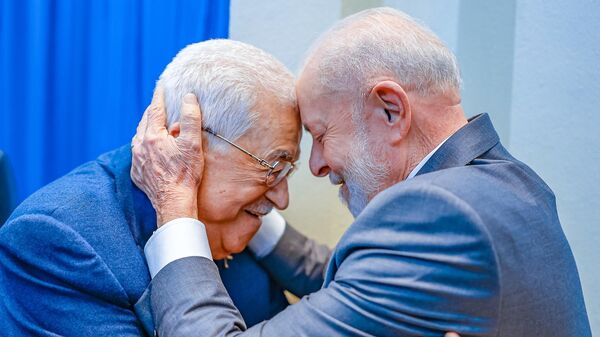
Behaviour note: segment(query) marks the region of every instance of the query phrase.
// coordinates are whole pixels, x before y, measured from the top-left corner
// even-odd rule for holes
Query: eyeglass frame
[[[260,165],[269,169],[265,178],[265,184],[269,187],[275,186],[288,177],[296,170],[296,166],[293,162],[285,161],[291,165],[290,168],[283,178],[278,181],[277,182],[277,178],[274,180],[272,185],[269,185],[268,180],[271,175],[276,168],[280,161],[278,160],[271,164],[266,160],[257,156],[230,140],[208,127],[202,127],[201,129],[214,136],[224,141],[256,160]]]

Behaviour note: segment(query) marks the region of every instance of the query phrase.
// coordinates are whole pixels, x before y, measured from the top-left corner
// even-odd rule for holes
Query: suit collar
[[[464,166],[492,148],[499,142],[499,137],[493,126],[488,114],[481,114],[469,119],[467,124],[453,134],[432,156],[416,175],[419,175],[453,167]]]
[[[130,177],[131,161],[131,149],[129,143],[113,151],[106,153],[98,158],[98,162],[110,175],[114,177],[117,198],[122,206],[123,212],[130,228],[130,230],[143,255],[143,248],[151,235],[156,228],[156,214],[149,200],[145,194],[133,184]]]

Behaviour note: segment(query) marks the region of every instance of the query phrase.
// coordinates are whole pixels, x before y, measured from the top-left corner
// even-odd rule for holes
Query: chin
[[[240,238],[240,240],[234,244],[230,245],[227,250],[231,253],[229,254],[236,254],[242,252],[247,246],[252,236],[251,236],[247,239],[243,238],[245,239]]]
[[[244,216],[228,223],[216,225],[211,227],[212,232],[208,230],[209,226],[207,226],[207,231],[209,235],[209,242],[215,243],[214,247],[211,243],[211,251],[214,260],[221,260],[230,255],[239,253],[243,251],[260,227],[261,221],[258,217],[244,213],[243,214]]]
[[[244,235],[238,237],[236,241],[232,242],[229,243],[231,244],[226,244],[225,249],[228,253],[223,256],[222,258],[224,258],[228,256],[228,255],[240,253],[246,248],[250,240],[251,240],[255,233],[255,230],[254,232],[246,234],[242,234]]]
[[[227,257],[231,255],[232,254],[223,253],[213,254],[213,260],[216,261],[223,260],[227,258]]]

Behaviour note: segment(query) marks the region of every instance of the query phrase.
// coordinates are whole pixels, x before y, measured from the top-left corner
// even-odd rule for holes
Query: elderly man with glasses
[[[203,156],[191,157],[190,167],[203,163],[203,182],[191,207],[198,211],[206,232],[191,232],[211,241],[201,252],[215,259],[221,276],[236,307],[241,311],[246,325],[250,326],[273,316],[288,305],[283,290],[245,248],[260,226],[262,217],[274,208],[282,209],[288,206],[287,176],[293,172],[301,133],[300,120],[295,98],[293,77],[282,64],[261,50],[243,43],[225,40],[213,40],[188,46],[175,57],[160,77],[154,100],[166,103],[168,126],[160,130],[172,136],[181,156],[186,157],[197,147],[204,147]],[[158,225],[170,220],[164,212],[154,210],[150,201],[131,181],[131,150],[136,151],[135,146],[126,145],[78,168],[69,174],[32,195],[18,207],[0,231],[0,334],[8,336],[132,336],[155,335],[147,287],[165,259],[163,255],[145,262],[143,250]],[[157,230],[154,237],[167,237],[183,246],[190,237],[171,237],[168,225]],[[192,92],[203,106],[205,132],[201,131],[194,116],[198,103]],[[158,197],[168,199],[173,210],[188,204],[166,193]],[[194,182],[200,171],[179,176],[180,182]],[[153,182],[159,185],[164,182],[159,177]],[[174,250],[173,255],[186,252]]]

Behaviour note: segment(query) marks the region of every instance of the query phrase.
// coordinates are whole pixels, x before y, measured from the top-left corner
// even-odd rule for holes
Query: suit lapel
[[[469,119],[468,123],[452,135],[434,154],[421,169],[416,175],[419,175],[453,167],[465,166],[476,158],[488,151],[499,142],[499,138],[492,124],[488,114],[481,114]]]
[[[126,145],[114,151],[104,155],[99,158],[99,163],[114,177],[116,189],[116,194],[123,208],[123,212],[129,225],[132,234],[137,244],[143,250],[145,244],[156,228],[156,214],[149,200],[144,193],[133,184],[130,177],[131,161],[131,154],[130,145]]]

